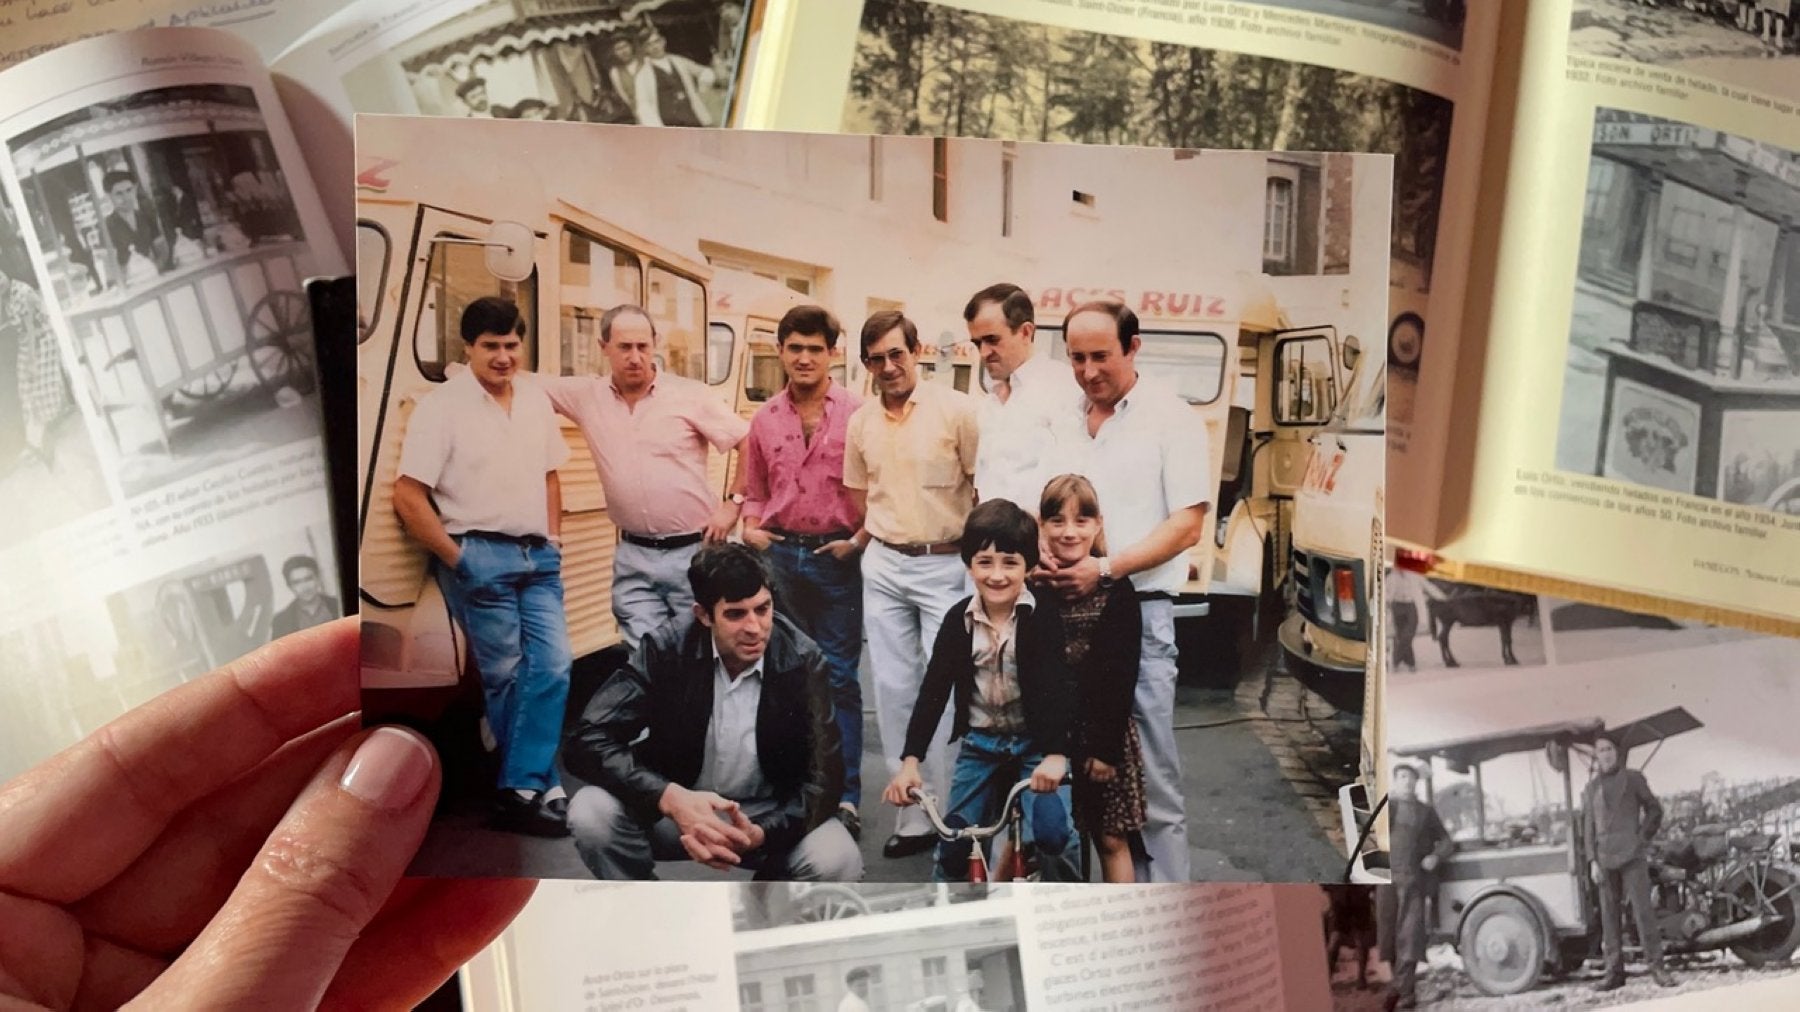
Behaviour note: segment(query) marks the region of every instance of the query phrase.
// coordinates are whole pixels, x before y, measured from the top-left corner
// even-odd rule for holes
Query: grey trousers
[[[1139,676],[1135,691],[1133,713],[1140,739],[1145,775],[1147,821],[1141,835],[1149,861],[1135,861],[1138,882],[1187,882],[1190,878],[1190,853],[1178,747],[1173,727],[1178,672],[1172,600],[1151,599],[1140,602],[1142,624]]]
[[[1660,930],[1651,900],[1651,888],[1646,859],[1637,857],[1616,869],[1602,868],[1599,889],[1603,935],[1603,950],[1607,975],[1623,977],[1624,971],[1623,948],[1623,903],[1629,902],[1647,962],[1655,969],[1662,968],[1662,942]]]
[[[633,654],[642,638],[679,615],[687,615],[691,610],[694,600],[687,574],[688,567],[701,546],[697,544],[670,550],[650,549],[620,539],[615,548],[611,594],[612,612],[627,651]]]
[[[610,792],[595,785],[580,789],[570,801],[567,821],[578,853],[598,880],[655,880],[655,862],[692,860],[679,840],[679,832],[673,820],[665,817],[647,825]],[[785,852],[758,850],[742,855],[744,867],[756,870],[758,879],[846,882],[859,881],[864,871],[860,851],[841,821],[831,818],[803,837],[793,848]],[[740,803],[745,816],[753,820],[775,808],[775,801],[753,800]]]

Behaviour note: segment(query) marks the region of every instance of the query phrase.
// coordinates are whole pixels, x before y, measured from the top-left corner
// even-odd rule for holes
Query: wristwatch
[[[1103,588],[1109,588],[1113,585],[1114,581],[1111,562],[1109,557],[1101,556],[1098,561],[1100,573],[1100,586]]]
[[[744,494],[733,492],[726,495],[726,501],[740,507],[744,505],[748,498]]]

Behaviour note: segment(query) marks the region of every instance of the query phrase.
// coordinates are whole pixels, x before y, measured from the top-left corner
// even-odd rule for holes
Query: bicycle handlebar
[[[918,788],[909,788],[907,792],[909,798],[918,803],[940,838],[947,842],[954,842],[962,840],[984,840],[995,836],[1006,826],[1021,795],[1030,785],[1030,778],[1015,783],[1010,789],[996,821],[987,826],[951,827],[944,822],[938,809],[935,796]],[[1065,774],[1059,782],[1059,786],[1072,783],[1072,776]]]

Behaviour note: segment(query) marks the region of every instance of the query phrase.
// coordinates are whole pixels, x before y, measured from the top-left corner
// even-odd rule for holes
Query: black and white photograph
[[[1431,577],[1401,567],[1390,567],[1382,585],[1388,608],[1390,647],[1387,655],[1389,673],[1463,667],[1480,670],[1491,667],[1542,665],[1546,662],[1545,633],[1537,596]]]
[[[318,435],[319,422],[309,308],[300,283],[318,268],[254,94],[248,87],[189,85],[144,91],[68,113],[7,139],[32,228],[55,289],[48,293],[70,328],[75,365],[67,381],[88,393],[125,492],[129,497],[269,447]]]
[[[759,883],[732,890],[739,1007],[746,1012],[802,1008],[841,1012],[1025,1012],[1027,1001],[1015,917],[999,903],[990,904],[984,886],[925,884],[850,887],[796,883]],[[846,894],[864,909],[839,911],[830,917],[815,917],[810,911],[823,904],[817,893]],[[993,886],[1002,894],[1011,887]]]
[[[75,402],[70,379],[20,226],[20,218],[0,195],[0,502],[10,503],[8,522],[0,530],[0,549],[31,538],[75,518],[105,507],[110,499],[96,453]]]
[[[1744,635],[1641,653],[1641,630],[1618,623],[1616,653],[1587,649],[1585,659],[1487,673],[1478,678],[1419,676],[1389,685],[1389,833],[1395,903],[1394,989],[1421,1008],[1496,1009],[1609,1007],[1795,973],[1793,955],[1800,943],[1800,761],[1792,751],[1793,715],[1800,710],[1800,641]],[[1608,634],[1597,629],[1583,634],[1597,643]]]
[[[1676,70],[1762,93],[1792,99],[1800,98],[1800,43],[1794,16],[1800,12],[1792,0],[1573,0],[1569,45],[1570,53],[1616,59]]]
[[[1748,631],[1689,620],[1680,620],[1554,598],[1543,598],[1552,649],[1558,663],[1576,663],[1727,643],[1756,636]]]
[[[328,591],[337,584],[329,537],[323,529],[301,528],[272,535],[242,550],[157,577],[110,596],[106,601],[116,639],[115,666],[168,685],[195,678],[280,636],[343,616],[342,604]]]
[[[417,112],[423,115],[702,127],[726,125],[745,37],[746,0],[494,0],[474,5],[397,42],[343,75],[343,85],[357,109],[389,109],[393,92],[409,95]]]
[[[1391,237],[1390,308],[1381,336],[1369,334],[1367,347],[1387,354],[1392,369],[1387,417],[1401,427],[1411,422],[1416,382],[1427,347],[1430,296],[1453,114],[1450,100],[1395,83],[1314,65],[1037,24],[915,0],[868,0],[865,5],[840,129],[850,132],[920,134],[1161,147],[1375,152],[1394,154],[1395,195]],[[1284,271],[1285,248],[1271,235],[1269,272]],[[1335,7],[1403,6],[1341,3]]]
[[[603,125],[386,117],[361,121],[361,151],[394,167],[358,200],[369,331],[359,347],[364,467],[361,585],[365,711],[424,727],[447,762],[446,800],[413,868],[418,874],[819,881],[1318,881],[1342,866],[1336,790],[1355,776],[1371,612],[1377,500],[1385,477],[1384,360],[1360,341],[1385,326],[1391,160],[1367,155],[1122,149],[951,139],[651,130]],[[1023,723],[991,724],[968,692],[987,607],[1015,616]],[[457,424],[497,392],[513,397],[509,451],[488,459],[454,448],[503,430]],[[1133,427],[1090,429],[1078,409],[1138,390]],[[530,591],[491,600],[483,583],[524,565]],[[1265,271],[1271,232],[1306,263],[1281,274]],[[977,562],[1004,543],[1009,577],[976,578]],[[510,517],[478,505],[492,487],[512,490]],[[753,669],[759,709],[731,694]],[[1015,382],[1038,389],[1007,420]]]
[[[1779,513],[1800,511],[1800,224],[1800,153],[1755,139],[1633,112],[1601,108],[1595,115],[1557,442],[1557,468]]]
[[[1301,11],[1350,20],[1418,36],[1451,49],[1460,49],[1467,12],[1467,0],[1249,0],[1257,5]]]

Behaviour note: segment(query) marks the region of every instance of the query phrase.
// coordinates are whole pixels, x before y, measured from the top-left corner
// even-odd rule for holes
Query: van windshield
[[[1184,399],[1194,405],[1207,404],[1218,398],[1222,390],[1227,348],[1224,338],[1216,333],[1149,329],[1140,331],[1141,343],[1137,358],[1139,374],[1152,375],[1171,386]],[[1061,326],[1046,326],[1039,329],[1050,334],[1052,354],[1058,361],[1067,363],[1069,355]]]

